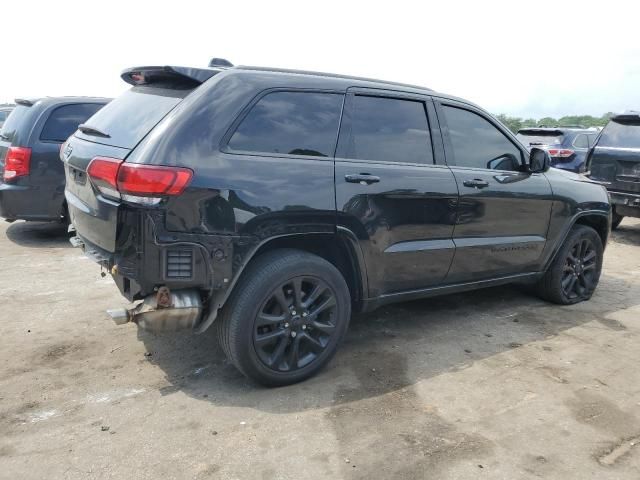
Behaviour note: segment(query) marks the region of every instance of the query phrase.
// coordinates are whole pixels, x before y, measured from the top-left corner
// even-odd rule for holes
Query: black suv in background
[[[190,328],[200,333],[214,324],[225,354],[244,374],[266,385],[283,385],[308,378],[329,361],[346,331],[352,311],[367,311],[384,304],[514,282],[535,282],[543,298],[564,305],[589,299],[597,286],[610,225],[610,209],[606,189],[582,176],[550,168],[547,152],[533,147],[530,152],[489,113],[468,102],[421,87],[344,76],[253,67],[210,68],[140,67],[125,71],[121,77],[133,87],[99,112],[68,140],[61,151],[66,173],[66,199],[78,236],[71,240],[110,272],[123,295],[138,305],[109,312],[116,323],[136,322],[139,327],[156,331]]]
[[[0,131],[0,215],[9,221],[19,219],[45,221],[56,221],[66,218],[66,205],[64,199],[64,170],[59,158],[60,146],[77,128],[110,100],[102,98],[72,97],[47,97],[38,99],[16,99],[16,106],[9,116]]]
[[[613,228],[617,228],[625,216],[640,217],[640,112],[632,111],[612,117],[599,136],[594,147],[590,153],[588,162],[591,178],[604,184],[610,193],[613,210]]]
[[[538,127],[520,129],[517,134],[517,138],[528,147],[536,147],[546,149],[551,158],[551,166],[577,173],[586,172],[586,158],[589,152],[589,148],[593,146],[598,133],[597,129],[589,129],[582,127]]]

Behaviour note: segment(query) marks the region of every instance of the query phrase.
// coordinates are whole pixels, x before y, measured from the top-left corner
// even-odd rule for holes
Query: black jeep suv
[[[605,127],[598,138],[595,146],[590,152],[588,163],[589,163],[590,177],[605,184],[610,193],[613,211],[613,228],[617,228],[625,216],[640,217],[640,112],[633,111],[614,116]]]
[[[66,219],[66,204],[64,200],[65,173],[59,159],[61,145],[79,126],[109,101],[109,99],[81,97],[47,97],[36,99],[16,99],[17,106],[9,115],[0,132],[0,215],[10,222],[18,219],[44,221],[58,221]]]
[[[548,153],[534,147],[530,153],[508,130],[485,111],[468,102],[420,87],[336,75],[249,67],[210,68],[144,67],[127,70],[121,76],[134,87],[105,107],[67,141],[60,153],[66,169],[66,197],[78,237],[71,239],[111,273],[123,295],[138,305],[109,312],[117,323],[133,322],[154,331],[190,328],[200,333],[214,324],[226,355],[244,374],[266,385],[284,385],[310,377],[330,360],[347,328],[352,311],[367,311],[383,304],[513,282],[536,282],[544,298],[564,305],[589,299],[597,286],[610,225],[610,206],[605,188],[583,177],[549,167]]]

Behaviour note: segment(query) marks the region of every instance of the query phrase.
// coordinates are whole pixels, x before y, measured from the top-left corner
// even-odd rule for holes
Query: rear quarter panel
[[[169,231],[200,234],[224,234],[264,238],[279,234],[309,232],[335,232],[335,203],[333,158],[239,154],[220,151],[226,133],[251,100],[266,89],[281,88],[301,89],[305,88],[322,89],[327,87],[319,80],[298,79],[294,82],[253,72],[249,75],[236,74],[228,75],[222,72],[190,95],[155,128],[128,157],[127,162],[175,165],[191,168],[194,172],[193,180],[184,194],[168,201],[166,212],[166,226]]]

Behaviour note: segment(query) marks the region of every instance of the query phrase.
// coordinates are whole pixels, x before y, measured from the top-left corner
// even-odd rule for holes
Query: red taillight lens
[[[118,190],[123,194],[156,197],[154,196],[180,195],[191,181],[193,173],[190,169],[178,167],[160,166],[124,163],[120,168],[117,181]]]
[[[117,187],[117,181],[118,171],[123,161],[116,159],[104,157],[95,157],[90,162],[87,169],[87,173],[94,184],[102,193],[113,196],[118,196]]]
[[[568,157],[574,154],[574,151],[570,149],[562,149],[558,152],[558,156],[561,157]]]
[[[9,147],[6,156],[3,177],[3,181],[10,181],[15,178],[29,175],[30,171],[31,148],[23,147]]]
[[[549,156],[563,158],[567,158],[571,156],[575,153],[574,150],[570,149],[548,149]]]
[[[87,172],[95,186],[104,194],[119,198],[120,194],[126,196],[127,201],[138,201],[136,197],[159,197],[180,195],[188,185],[193,175],[192,170],[180,167],[160,166],[125,163],[121,160],[103,157],[96,157],[89,164]]]

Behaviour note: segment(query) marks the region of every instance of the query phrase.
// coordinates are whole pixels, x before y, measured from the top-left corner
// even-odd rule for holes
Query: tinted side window
[[[64,142],[77,128],[79,124],[83,123],[103,106],[102,104],[75,104],[61,106],[52,111],[44,126],[40,135],[40,140],[58,142]]]
[[[423,102],[417,101],[365,96],[354,96],[354,105],[351,136],[347,150],[346,157],[355,159],[415,163],[433,163],[433,154],[425,107]]]
[[[590,147],[594,146],[597,136],[597,134],[590,134],[592,135],[587,135],[589,144],[589,148]]]
[[[336,141],[343,98],[342,94],[299,92],[273,92],[260,99],[242,121],[228,143],[230,149],[238,151],[276,153],[327,157],[333,155]]]
[[[574,147],[579,148],[587,148],[589,147],[589,143],[587,137],[587,135],[583,134],[578,134],[574,140],[573,145]]]
[[[499,130],[491,123],[479,115],[464,109],[447,106],[443,106],[444,113],[450,136],[453,150],[453,159],[447,157],[447,163],[452,166],[472,167],[485,169],[508,170],[516,170],[521,163],[521,151]]]

